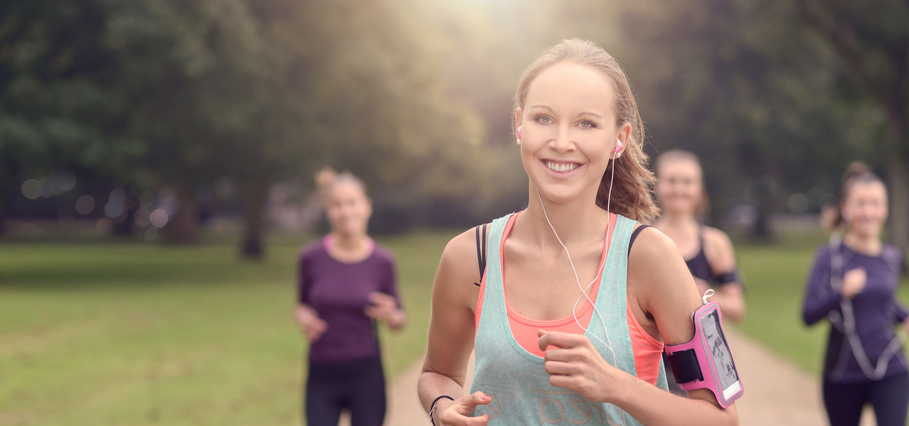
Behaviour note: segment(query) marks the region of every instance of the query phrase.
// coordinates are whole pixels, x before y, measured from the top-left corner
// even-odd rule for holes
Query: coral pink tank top
[[[514,311],[508,301],[506,292],[505,303],[510,327],[515,340],[527,351],[543,358],[544,353],[539,349],[537,331],[540,329],[568,333],[583,334],[590,323],[594,312],[593,306],[599,287],[603,266],[607,257],[610,239],[616,223],[616,214],[610,214],[609,226],[610,234],[605,237],[603,253],[598,268],[598,274],[590,292],[590,303],[586,298],[582,298],[577,313],[577,322],[573,316],[552,320],[537,320],[525,317]],[[635,366],[638,377],[647,382],[655,385],[659,374],[660,359],[664,344],[655,339],[643,330],[626,300],[626,315],[635,361]],[[520,211],[510,217],[506,225],[501,241],[500,253],[502,253],[502,272],[503,278],[505,273],[504,260],[504,243]],[[475,314],[475,324],[479,324],[486,284],[485,273],[481,283]]]

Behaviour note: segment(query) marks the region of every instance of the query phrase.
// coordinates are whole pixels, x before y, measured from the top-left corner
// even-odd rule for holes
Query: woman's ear
[[[627,122],[620,126],[617,138],[622,144],[622,150],[626,149],[630,141],[631,131],[632,131],[632,127],[630,123]]]

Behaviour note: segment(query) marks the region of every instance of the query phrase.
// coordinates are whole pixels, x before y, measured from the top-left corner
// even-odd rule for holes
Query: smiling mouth
[[[555,172],[566,172],[571,171],[575,169],[581,165],[577,163],[563,163],[545,160],[544,163],[546,167]]]

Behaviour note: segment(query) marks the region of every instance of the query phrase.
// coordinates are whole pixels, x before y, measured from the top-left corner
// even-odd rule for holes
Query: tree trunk
[[[263,237],[265,222],[265,207],[268,200],[270,187],[269,182],[262,180],[257,180],[244,183],[240,185],[244,223],[244,237],[242,243],[241,252],[243,257],[249,259],[261,259],[264,255]]]
[[[905,135],[900,115],[891,113],[889,117],[887,137],[889,148],[887,164],[887,178],[890,191],[890,235],[892,243],[904,249],[909,245],[909,186],[906,161],[903,154],[902,142]]]
[[[199,242],[199,218],[194,188],[191,183],[181,182],[174,187],[176,197],[179,203],[179,208],[173,217],[169,222],[166,229],[166,242],[173,244],[193,244]]]

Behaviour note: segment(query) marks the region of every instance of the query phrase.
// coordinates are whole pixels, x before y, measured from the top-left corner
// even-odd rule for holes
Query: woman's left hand
[[[608,402],[612,400],[611,392],[616,380],[618,370],[604,360],[587,337],[582,335],[558,332],[549,332],[539,329],[538,334],[539,338],[538,342],[540,349],[545,352],[545,370],[550,376],[550,385],[571,390],[590,401],[601,402]]]
[[[404,313],[398,307],[396,298],[387,294],[379,292],[374,292],[369,294],[369,301],[373,304],[363,309],[366,315],[377,320],[384,322],[393,328],[399,328],[404,322]]]

